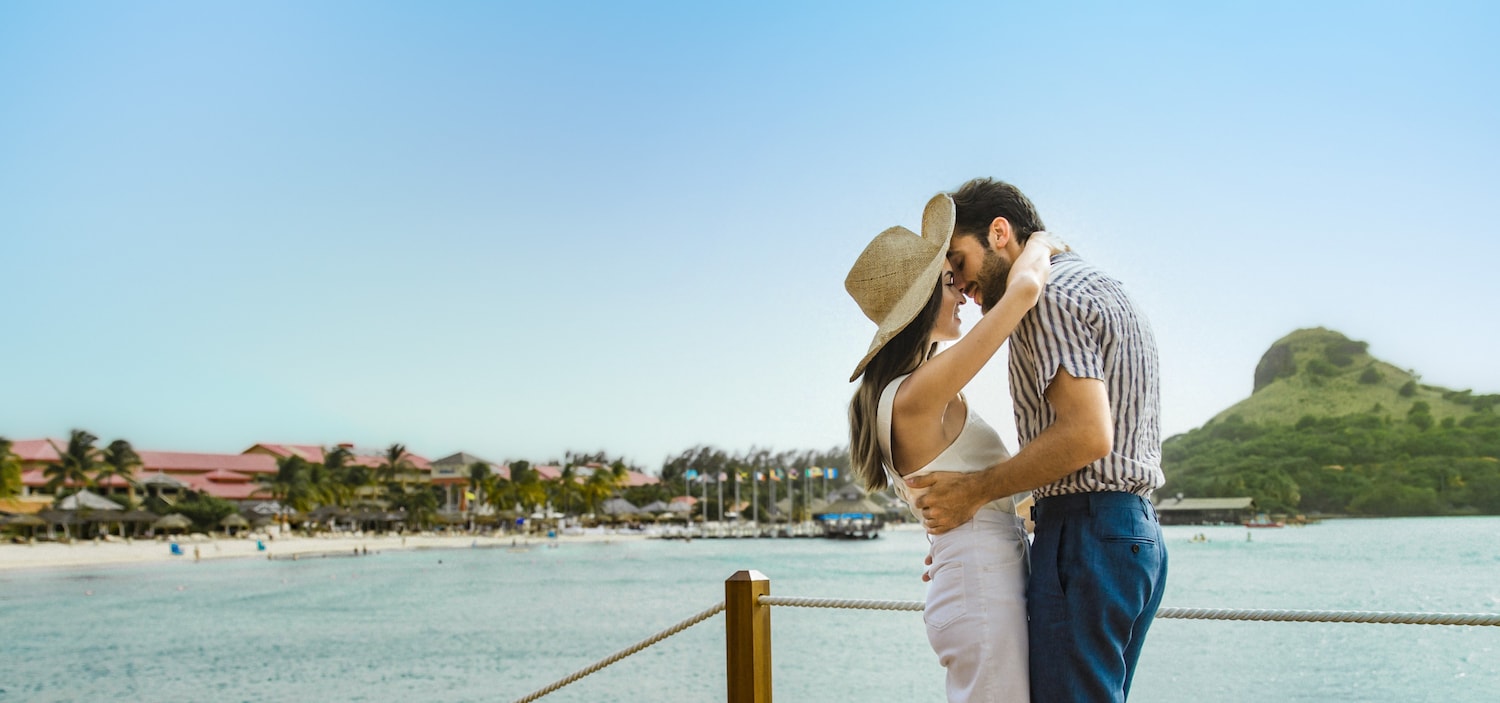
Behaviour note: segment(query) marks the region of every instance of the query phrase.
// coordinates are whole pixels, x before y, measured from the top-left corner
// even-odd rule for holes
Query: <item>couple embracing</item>
[[[978,178],[927,203],[920,236],[900,226],[883,231],[866,247],[846,279],[846,288],[879,330],[850,380],[860,379],[850,410],[852,467],[870,489],[893,488],[929,532],[928,594],[924,618],[930,643],[945,668],[949,701],[1124,701],[1165,585],[1168,558],[1149,493],[1161,484],[1157,353],[1152,330],[1120,284],[1047,235],[1032,203],[1010,183]],[[961,390],[1009,337],[1009,377],[1020,449],[1012,456],[997,433],[971,410]],[[985,315],[961,339],[958,311],[967,296],[979,304]],[[1016,505],[1030,495],[1035,532],[1030,541]]]

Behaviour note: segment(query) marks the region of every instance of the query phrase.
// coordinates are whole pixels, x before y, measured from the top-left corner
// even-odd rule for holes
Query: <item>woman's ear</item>
[[[1011,240],[1013,233],[1010,223],[1003,217],[997,217],[991,222],[988,234],[988,239],[991,249],[998,250],[1004,249]]]

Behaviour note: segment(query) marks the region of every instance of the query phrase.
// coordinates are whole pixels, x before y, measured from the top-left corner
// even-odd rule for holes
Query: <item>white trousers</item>
[[[924,618],[929,641],[946,671],[947,698],[951,703],[1029,702],[1028,632],[1025,593],[1027,578],[1027,543],[1022,519],[1012,514],[986,508],[979,511],[971,522],[945,534],[930,536],[932,558]]]

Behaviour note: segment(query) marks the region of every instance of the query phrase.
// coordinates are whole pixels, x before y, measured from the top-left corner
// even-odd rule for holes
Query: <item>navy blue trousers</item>
[[[1147,499],[1124,492],[1095,492],[1042,498],[1034,507],[1035,528],[1027,593],[1029,628],[1031,696],[1034,703],[1125,702],[1144,640],[1159,607],[1166,582],[1168,558],[1155,510]]]

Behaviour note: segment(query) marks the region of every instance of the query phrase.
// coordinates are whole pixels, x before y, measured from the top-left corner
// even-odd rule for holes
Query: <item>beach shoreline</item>
[[[541,546],[551,542],[559,544],[581,544],[646,539],[647,535],[634,532],[587,532],[580,534],[561,534],[553,540],[543,536],[450,534],[299,536],[261,537],[266,549],[260,551],[256,537],[237,538],[195,535],[170,539],[100,540],[78,541],[73,543],[41,542],[26,544],[0,544],[0,572],[82,568],[181,561],[233,559],[277,559],[312,558],[408,550],[484,548],[507,548],[513,546]],[[173,554],[171,548],[173,542],[179,545],[182,554]]]

